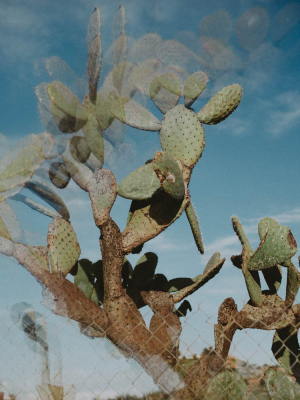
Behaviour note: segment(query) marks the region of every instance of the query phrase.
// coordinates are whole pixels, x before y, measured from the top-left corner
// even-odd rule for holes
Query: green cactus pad
[[[32,177],[36,169],[41,165],[44,160],[44,154],[43,150],[44,146],[44,138],[40,135],[34,135],[32,134],[25,138],[17,142],[17,143],[5,156],[1,161],[0,166],[0,192],[5,192],[23,184]]]
[[[234,372],[225,371],[220,373],[213,378],[205,392],[203,399],[206,400],[246,400],[247,387],[246,383],[241,376]]]
[[[168,281],[164,286],[163,291],[167,291],[171,293],[174,292],[176,292],[184,288],[193,284],[194,283],[193,279],[189,278],[176,278]]]
[[[200,274],[195,277],[196,278],[191,279],[191,284],[182,288],[178,292],[173,294],[173,302],[176,303],[180,302],[184,298],[191,294],[200,288],[209,281],[217,275],[221,269],[225,261],[225,257],[217,262],[209,267],[211,268],[206,270],[205,274]],[[185,283],[188,283],[187,279]]]
[[[49,226],[48,229],[47,241],[50,260],[51,268],[53,274],[61,274],[65,276],[69,273],[74,266],[80,254],[80,249],[78,241],[75,233],[70,223],[61,218],[57,217],[53,221]]]
[[[196,115],[192,110],[188,110],[184,105],[178,105],[166,113],[162,122],[162,127],[160,131],[160,139],[163,150],[169,154],[174,158],[180,160],[185,165],[189,167],[193,167],[199,159],[204,149],[205,144],[203,128]]]
[[[87,186],[89,194],[91,200],[93,213],[96,224],[98,227],[104,224],[110,217],[110,211],[114,203],[117,194],[116,190],[117,186],[115,178],[113,174],[110,170],[106,169],[102,169],[100,170],[96,170],[92,177],[89,181]]]
[[[190,203],[186,208],[185,211],[191,228],[196,245],[198,249],[201,254],[204,254],[204,250],[202,238],[199,224],[197,216],[195,211],[191,202]]]
[[[199,71],[191,75],[187,78],[184,84],[184,93],[185,105],[186,107],[190,107],[202,92],[203,92],[207,85],[209,79],[207,74],[203,72]]]
[[[294,263],[290,263],[290,265],[286,268],[288,268],[287,279],[286,293],[285,304],[287,307],[291,307],[293,304],[296,298],[296,296],[298,292],[300,284],[299,279],[299,274],[296,268],[293,264]]]
[[[88,121],[83,128],[84,135],[88,145],[92,152],[101,163],[103,166],[104,160],[104,142],[102,133],[100,129],[100,127],[95,117],[91,116],[90,116],[88,120]]]
[[[36,180],[30,180],[23,185],[45,201],[59,213],[65,220],[69,220],[70,216],[68,209],[64,202],[58,194],[48,185],[44,182]]]
[[[118,195],[128,199],[137,200],[143,200],[151,198],[156,191],[160,189],[161,186],[156,174],[153,169],[152,163],[144,165],[143,166],[134,171],[121,181],[118,186],[117,191]]]
[[[84,123],[88,120],[88,115],[78,99],[65,85],[58,81],[55,81],[48,85],[47,90],[48,95],[51,101],[54,105],[57,108],[61,111],[66,115],[74,119],[80,123]]]
[[[298,330],[292,326],[288,326],[282,329],[278,329],[275,333],[273,340],[272,349],[274,356],[279,364],[289,373],[294,375],[298,377],[300,376],[300,354],[298,338]]]
[[[93,292],[94,286],[94,278],[91,274],[92,264],[92,262],[87,259],[82,259],[77,262],[77,272],[74,278],[74,282],[79,289],[83,291],[87,298],[91,298]]]
[[[178,78],[175,74],[171,73],[167,73],[157,77],[151,82],[150,87],[150,96],[157,107],[164,114],[172,108],[176,106],[180,98],[181,94],[181,84]]]
[[[60,131],[64,133],[73,133],[79,131],[85,125],[86,121],[87,120],[79,120],[70,116],[66,114],[58,108],[51,102],[50,107],[51,114],[55,123]]]
[[[154,278],[155,271],[158,262],[158,258],[156,254],[152,252],[147,252],[141,256],[132,272],[132,280],[136,281],[138,283],[142,283],[147,281]]]
[[[233,84],[225,87],[219,92],[201,109],[197,115],[199,119],[199,121],[205,124],[217,124],[225,119],[236,109],[240,102],[242,97],[242,87],[237,84]]]
[[[132,277],[133,269],[131,264],[125,256],[124,259],[122,267],[122,279],[123,287],[127,287]]]
[[[95,102],[97,95],[97,88],[101,70],[102,59],[101,58],[101,18],[100,11],[96,6],[90,20],[87,32],[87,42],[88,58],[87,71],[89,86],[89,94],[92,101]]]
[[[126,124],[132,127],[143,130],[156,131],[161,130],[161,124],[156,117],[152,114],[146,109],[134,100],[127,98],[119,97],[113,101],[112,106],[112,111],[117,119]]]
[[[162,152],[156,152],[153,161],[153,168],[156,173],[162,187],[164,191],[174,198],[177,199],[182,199],[185,194],[185,185],[180,166],[176,160],[166,153]],[[146,165],[151,165],[150,163]]]
[[[145,201],[141,201],[138,207],[134,212],[132,217],[122,234],[123,238],[123,247],[125,252],[131,252],[136,247],[138,242],[142,239],[144,242],[153,238],[168,227],[173,222],[181,215],[187,204],[187,200],[176,200],[163,191],[156,193],[151,199]]]
[[[108,128],[112,123],[114,119],[114,116],[111,110],[111,102],[112,100],[110,96],[105,96],[100,90],[97,95],[96,108],[96,117],[99,124],[100,128],[102,131]]]
[[[88,51],[88,64],[87,69],[89,85],[89,94],[91,101],[95,102],[97,95],[97,88],[99,80],[101,69],[101,38],[100,34],[97,34],[91,44]]]
[[[270,268],[262,270],[263,275],[268,286],[272,294],[276,293],[279,289],[281,284],[282,278],[282,271],[281,266],[275,266]]]
[[[211,257],[208,262],[205,268],[204,269],[203,274],[206,274],[208,272],[218,264],[219,264],[220,260],[220,254],[219,252],[215,252]]]
[[[249,270],[260,270],[272,267],[275,265],[281,264],[290,259],[294,256],[297,251],[297,245],[295,240],[289,228],[285,226],[275,225],[271,222],[267,231],[258,248],[253,255],[249,263]],[[264,231],[260,226],[258,231],[262,232]],[[264,225],[265,227],[265,220],[262,220]]]
[[[68,145],[62,156],[64,163],[65,166],[68,173],[71,177],[77,184],[80,187],[84,190],[87,191],[87,184],[89,180],[92,176],[93,174],[91,170],[87,167],[81,163],[78,163],[72,156],[70,152],[70,146]]]
[[[300,400],[300,385],[295,382],[293,382],[287,374],[283,372],[277,367],[271,367],[266,370],[264,377],[264,382],[265,380],[268,395],[271,400]]]
[[[55,186],[60,189],[61,189],[65,188],[68,184],[70,180],[70,175],[67,170],[64,163],[60,162],[55,162],[50,165],[49,172],[49,177],[54,186]]]
[[[243,229],[242,225],[239,220],[236,216],[233,216],[232,219],[231,218],[233,228],[241,243],[243,248],[249,256],[252,252],[252,248],[248,239]]]
[[[253,272],[257,273],[257,271],[249,271],[247,267],[247,265],[246,265],[244,266],[243,267],[243,273],[251,303],[252,305],[257,307],[261,307],[263,301],[260,283],[257,278],[260,278],[254,275],[253,277]]]
[[[40,213],[53,219],[57,217],[58,213],[42,205],[23,195],[19,193],[16,194],[10,197],[12,200],[21,202],[29,207],[35,211],[40,212]]]
[[[89,146],[85,138],[80,136],[73,136],[70,141],[70,152],[72,156],[77,162],[82,163],[86,162],[90,155],[91,151]]]

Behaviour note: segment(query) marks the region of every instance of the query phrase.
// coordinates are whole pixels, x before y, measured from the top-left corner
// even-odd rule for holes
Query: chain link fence
[[[101,338],[92,339],[80,333],[77,323],[58,317],[39,304],[17,303],[13,305],[1,305],[0,340],[0,399],[16,399],[20,400],[47,399],[87,400],[110,399],[161,399],[165,398],[157,386],[138,363],[131,359],[127,359],[107,339]],[[236,332],[229,355],[226,361],[226,370],[237,372],[243,379],[246,387],[248,399],[268,399],[263,377],[268,366],[278,365],[271,351],[272,339],[275,332],[249,329]],[[203,302],[193,306],[193,311],[181,320],[183,329],[181,334],[178,361],[181,367],[176,367],[180,374],[198,361],[200,357],[208,356],[214,347],[213,329],[217,319],[217,314],[207,315]],[[150,310],[142,309],[147,324],[153,314]],[[235,395],[230,396],[230,386],[227,399],[235,399]]]

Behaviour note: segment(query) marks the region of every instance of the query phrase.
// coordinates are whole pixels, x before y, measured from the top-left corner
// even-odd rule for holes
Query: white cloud
[[[299,130],[300,122],[300,93],[297,91],[288,91],[283,93],[282,93],[276,97],[272,101],[264,102],[263,106],[266,108],[266,115],[268,116],[266,124],[266,131],[276,136],[286,133],[291,130],[295,129]]]
[[[168,237],[166,233],[163,233],[151,240],[151,246],[157,251],[167,252],[172,251],[176,251],[180,252],[189,250],[190,249],[194,246],[194,243],[189,244],[183,244],[176,241],[172,240]]]

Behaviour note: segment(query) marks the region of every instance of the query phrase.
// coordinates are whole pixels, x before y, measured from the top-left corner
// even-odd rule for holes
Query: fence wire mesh
[[[34,304],[18,303],[11,306],[6,304],[1,306],[0,333],[1,340],[0,350],[0,399],[16,399],[20,400],[47,399],[87,400],[110,399],[162,399],[166,397],[152,379],[135,360],[124,357],[114,345],[104,338],[90,338],[80,333],[77,323],[57,316],[43,308],[39,303]],[[225,369],[237,373],[242,379],[247,400],[268,399],[264,377],[267,367],[278,365],[271,351],[272,342],[274,331],[247,329],[236,332],[229,354],[225,362]],[[208,357],[214,346],[214,325],[217,321],[217,313],[208,316],[203,302],[193,306],[193,311],[181,319],[182,327],[178,357],[178,365],[174,368],[181,376],[202,357]],[[231,384],[223,386],[222,398],[233,400],[237,398]],[[148,325],[153,314],[150,310],[142,309],[145,321]],[[277,399],[281,399],[279,392]],[[283,395],[282,400],[287,398]]]

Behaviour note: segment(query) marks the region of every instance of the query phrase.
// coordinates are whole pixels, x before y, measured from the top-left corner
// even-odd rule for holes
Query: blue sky
[[[157,272],[166,274],[168,278],[183,276],[192,277],[202,272],[206,262],[216,250],[228,259],[219,275],[189,299],[194,311],[183,323],[182,345],[181,350],[184,354],[198,353],[205,347],[213,344],[213,324],[216,320],[217,308],[226,297],[232,296],[240,307],[249,299],[241,272],[230,264],[230,255],[239,253],[240,247],[231,227],[230,219],[233,214],[239,217],[254,247],[258,245],[257,224],[262,217],[272,217],[282,224],[290,226],[296,239],[300,240],[299,166],[300,93],[299,76],[300,54],[300,2],[273,1],[269,0],[249,1],[149,0],[129,0],[123,2],[126,10],[126,31],[131,43],[146,33],[157,33],[165,40],[179,40],[196,56],[178,58],[190,74],[198,70],[206,70],[211,78],[207,89],[192,106],[197,111],[222,87],[236,82],[243,86],[243,98],[239,107],[227,120],[216,126],[205,126],[206,146],[202,157],[193,172],[190,189],[194,206],[198,214],[204,241],[205,255],[201,256],[196,249],[189,226],[184,215],[164,233],[146,244],[144,251],[155,251],[159,258]],[[0,126],[1,138],[0,155],[19,138],[31,133],[42,133],[44,129],[40,121],[34,89],[39,83],[51,81],[44,62],[51,56],[58,56],[68,63],[75,73],[66,77],[70,82],[85,77],[86,61],[85,35],[89,18],[95,6],[101,8],[104,64],[101,83],[110,67],[107,50],[111,43],[113,17],[119,6],[119,1],[74,1],[52,2],[48,0],[6,1],[0,2],[0,99],[1,115]],[[25,301],[32,304],[47,317],[53,352],[53,375],[55,370],[55,350],[59,336],[61,343],[64,385],[77,385],[83,399],[91,399],[91,393],[101,393],[103,389],[120,391],[132,393],[125,374],[136,380],[134,386],[141,391],[151,390],[153,383],[135,363],[126,361],[120,356],[111,358],[112,348],[102,339],[91,341],[79,334],[76,324],[54,316],[38,303],[42,300],[40,287],[30,275],[13,261],[1,256],[0,270],[2,283],[0,305],[1,364],[10,363],[4,368],[0,368],[0,379],[6,391],[15,392],[23,390],[21,398],[32,399],[30,393],[39,382],[39,359],[23,346],[24,335],[10,322],[9,311],[14,302]],[[87,195],[80,192],[73,183],[66,190],[60,192],[70,210],[72,223],[79,239],[83,256],[95,261],[100,258],[98,239],[98,229],[94,227]],[[157,133],[126,128],[125,142],[129,144],[130,156],[125,154],[121,166],[111,160],[110,164],[119,181],[131,171],[142,164],[160,148]],[[249,331],[236,334],[233,350],[239,357],[255,363],[273,362],[271,348],[272,333]],[[44,244],[50,219],[38,215],[24,206],[10,201],[24,230],[31,231],[25,235],[28,242]],[[119,197],[111,213],[122,230],[125,226],[129,201]],[[145,105],[161,120],[162,114],[148,101]],[[24,367],[22,357],[32,360],[32,368]],[[24,376],[25,388],[16,382],[16,376]],[[137,260],[138,256],[131,256],[133,265]],[[99,383],[99,375],[103,375],[103,385]],[[98,370],[98,379],[93,372],[93,368]],[[199,41],[199,30],[203,37]]]

